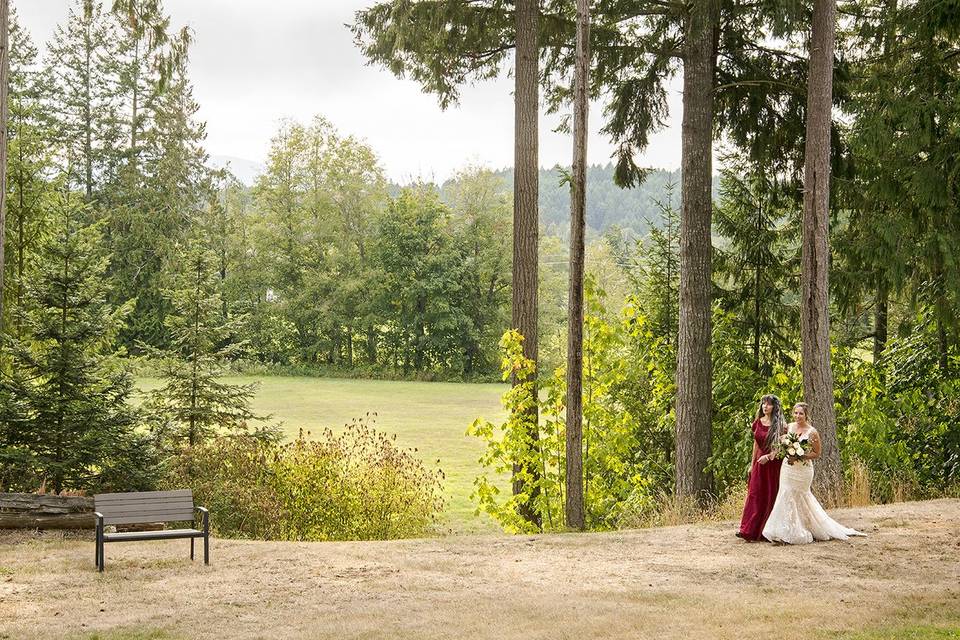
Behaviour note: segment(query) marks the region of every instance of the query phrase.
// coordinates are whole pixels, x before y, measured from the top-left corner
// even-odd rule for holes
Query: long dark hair
[[[781,400],[775,395],[769,394],[763,396],[760,400],[755,420],[764,417],[763,408],[764,403],[770,403],[773,408],[770,416],[771,424],[766,437],[766,447],[769,451],[778,442],[780,437],[786,432],[786,421],[784,415]]]

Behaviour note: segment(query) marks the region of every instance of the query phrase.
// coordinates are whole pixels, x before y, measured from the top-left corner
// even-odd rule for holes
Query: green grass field
[[[505,385],[338,379],[296,377],[228,378],[235,383],[260,382],[253,405],[255,412],[272,415],[273,421],[282,422],[284,431],[294,438],[300,429],[317,432],[326,427],[336,429],[368,413],[376,414],[374,424],[377,429],[397,436],[397,443],[406,448],[417,448],[417,453],[428,465],[441,468],[446,476],[447,509],[445,526],[454,532],[488,531],[497,527],[487,516],[476,517],[470,497],[474,479],[480,471],[477,461],[482,450],[482,442],[464,434],[472,420],[481,416],[499,423],[505,416],[499,398],[506,389]],[[155,378],[138,379],[138,388],[149,391],[160,383]],[[504,477],[503,489],[509,485]]]

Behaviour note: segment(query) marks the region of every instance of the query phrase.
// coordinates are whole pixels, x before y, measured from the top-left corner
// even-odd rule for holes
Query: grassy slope
[[[506,387],[498,384],[470,384],[291,377],[267,377],[263,378],[229,378],[230,382],[241,383],[260,382],[253,408],[259,413],[272,415],[274,420],[281,422],[289,437],[295,437],[299,428],[317,433],[326,427],[338,428],[368,413],[375,414],[375,425],[379,430],[396,435],[400,446],[417,450],[417,454],[431,466],[439,466],[446,476],[448,526],[456,532],[492,530],[496,525],[486,517],[475,518],[470,497],[473,481],[480,470],[477,460],[482,450],[482,442],[464,434],[468,426],[479,415],[498,422],[504,416],[499,399]],[[143,390],[155,388],[159,383],[156,379],[138,379],[138,387]]]

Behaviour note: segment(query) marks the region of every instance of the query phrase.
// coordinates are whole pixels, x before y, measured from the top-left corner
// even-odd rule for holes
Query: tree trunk
[[[536,363],[538,354],[538,169],[538,118],[539,114],[538,95],[539,70],[538,65],[538,35],[539,7],[538,0],[517,0],[515,6],[516,47],[515,74],[515,152],[512,322],[513,326],[524,338],[523,346],[524,356]],[[541,520],[534,507],[539,488],[535,487],[530,492],[530,500],[521,509],[521,515],[537,526],[541,526]],[[537,403],[532,403],[531,423],[533,427],[530,435],[536,447],[538,416]],[[520,468],[514,467],[513,494],[525,493],[526,489],[519,477]],[[534,465],[527,471],[536,479],[539,474],[538,467]],[[533,387],[535,396],[537,387],[534,382]]]
[[[754,290],[753,347],[754,371],[760,372],[760,359],[761,324],[760,317],[762,306],[762,298],[763,294],[761,281],[762,271],[762,253],[755,249],[753,254],[757,257],[753,264],[755,273]],[[755,230],[758,238],[762,232],[763,222],[762,211],[762,199],[758,199],[757,210],[757,224]]]
[[[5,295],[4,279],[5,271],[5,258],[6,200],[7,190],[6,186],[8,139],[7,131],[8,119],[9,54],[9,0],[0,0],[0,333],[4,331]]]
[[[27,493],[0,493],[0,529],[86,529],[95,527],[95,519],[93,515],[93,499],[89,497],[70,497],[55,495],[42,495]]]
[[[695,497],[702,503],[709,499],[712,489],[712,475],[705,469],[712,450],[711,284],[712,150],[713,118],[713,92],[716,57],[715,34],[718,24],[719,6],[717,0],[698,0],[692,3],[685,25],[682,138],[682,196],[680,234],[680,289],[676,413],[676,494],[682,497]]]
[[[372,365],[376,365],[377,355],[377,342],[376,329],[372,325],[367,327],[366,332],[366,349],[368,362]]]
[[[88,201],[92,199],[93,183],[92,98],[91,80],[93,71],[92,64],[93,47],[91,40],[90,25],[93,17],[88,14],[85,18],[84,43],[84,103],[83,107],[84,127],[84,189]],[[86,11],[89,6],[84,6]]]
[[[346,354],[348,367],[352,368],[354,363],[353,342],[353,327],[348,325],[346,328]]]
[[[882,354],[885,349],[888,337],[889,290],[885,280],[881,280],[878,284],[875,296],[875,326],[874,335],[873,358],[875,364],[881,362]]]
[[[833,380],[830,357],[829,322],[829,207],[832,86],[836,9],[835,0],[815,0],[810,46],[805,155],[803,227],[802,240],[802,297],[801,302],[802,368],[804,387],[804,399],[810,406],[810,420],[821,436],[822,454],[818,462],[814,488],[825,502],[834,504],[841,490],[842,471],[837,441]]]
[[[566,523],[567,528],[580,529],[585,528],[582,435],[583,331],[584,311],[583,307],[586,166],[589,69],[590,58],[589,47],[590,15],[589,0],[577,0],[576,60],[574,82],[574,151],[572,164],[569,279],[566,425]]]

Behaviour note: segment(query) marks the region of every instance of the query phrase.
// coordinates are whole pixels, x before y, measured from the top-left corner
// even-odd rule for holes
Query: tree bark
[[[802,337],[802,368],[805,400],[810,406],[810,420],[821,436],[822,454],[818,462],[814,488],[825,502],[834,503],[840,495],[842,472],[837,440],[833,378],[830,355],[829,322],[829,209],[832,89],[836,9],[835,0],[815,0],[810,44],[805,153],[803,226],[801,255],[802,263],[801,333]]]
[[[371,325],[366,328],[366,346],[367,360],[371,365],[375,365],[377,361],[377,338],[375,326]]]
[[[889,289],[885,280],[881,280],[878,284],[875,297],[875,319],[874,338],[873,357],[874,363],[880,363],[888,338]]]
[[[718,28],[719,5],[717,0],[695,0],[685,20],[682,138],[682,193],[680,241],[680,277],[676,415],[676,494],[682,497],[693,497],[702,503],[708,500],[712,491],[712,475],[705,469],[712,450],[711,257],[713,94],[716,54],[715,35]]]
[[[756,248],[753,253],[755,257],[754,264],[754,291],[753,300],[754,304],[753,329],[753,362],[755,372],[760,372],[760,360],[761,325],[760,316],[762,308],[763,295],[761,278],[762,274],[762,253]],[[763,230],[763,206],[762,197],[758,196],[757,207],[757,223],[755,229],[756,237],[760,237]]]
[[[574,151],[572,163],[569,280],[566,424],[566,503],[565,507],[566,527],[582,530],[585,526],[582,431],[583,408],[582,403],[583,366],[584,274],[585,247],[584,242],[585,229],[587,128],[589,103],[588,94],[590,56],[589,47],[590,17],[589,0],[577,0],[576,57],[574,81]]]
[[[8,119],[9,59],[9,0],[0,0],[0,333],[4,331],[5,307],[5,285],[4,281],[5,269],[5,255],[4,251],[5,243],[7,187]]]
[[[538,118],[539,114],[538,95],[539,70],[538,65],[538,35],[539,7],[538,0],[517,0],[515,6],[516,49],[515,54],[515,151],[513,269],[512,325],[524,338],[523,346],[524,356],[536,363],[538,355],[538,177]],[[538,487],[531,490],[530,500],[521,510],[521,515],[539,527],[542,521],[534,508]],[[532,403],[533,408],[530,423],[533,427],[530,435],[536,447],[538,416],[537,403]],[[518,475],[521,469],[514,467],[513,491],[515,495],[527,491]],[[540,474],[536,465],[526,471],[536,477]],[[536,395],[537,386],[534,382],[533,388]]]

